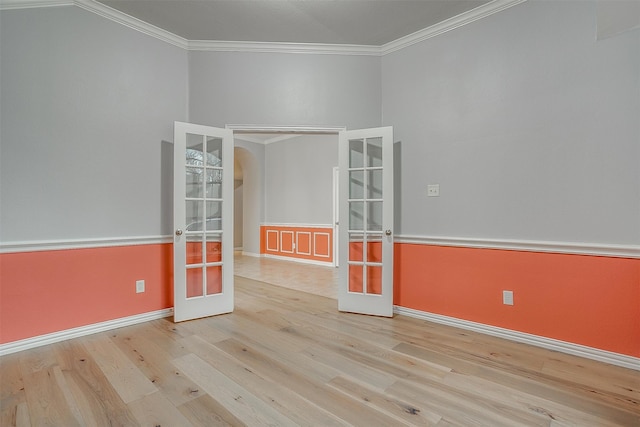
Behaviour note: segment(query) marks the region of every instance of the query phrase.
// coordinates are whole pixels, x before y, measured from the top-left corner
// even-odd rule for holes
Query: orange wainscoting
[[[173,307],[173,290],[172,243],[143,245],[0,254],[0,343],[6,343],[73,328]],[[145,280],[145,293],[136,294],[135,280]]]
[[[463,248],[408,244],[396,244],[394,248],[394,303],[400,306],[546,337],[640,358],[640,259],[635,259],[483,249]],[[514,306],[502,305],[502,290],[513,290]]]
[[[261,227],[261,254],[271,255],[323,262],[333,264],[333,230],[330,228],[319,228],[287,226],[271,226],[265,225]]]

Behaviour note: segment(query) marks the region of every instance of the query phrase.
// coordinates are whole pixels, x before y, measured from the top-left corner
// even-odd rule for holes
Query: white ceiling
[[[97,0],[101,3],[188,40],[308,43],[381,46],[418,31],[488,3],[490,0],[252,0]]]

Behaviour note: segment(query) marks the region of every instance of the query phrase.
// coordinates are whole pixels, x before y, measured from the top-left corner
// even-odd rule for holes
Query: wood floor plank
[[[417,407],[424,407],[433,412],[440,414],[445,418],[469,426],[491,426],[500,427],[523,426],[548,426],[550,422],[542,417],[522,417],[518,414],[511,413],[507,414],[500,412],[498,404],[492,408],[477,400],[468,400],[468,395],[456,396],[455,391],[441,388],[437,386],[425,387],[418,384],[399,380],[384,391],[395,398],[401,399]]]
[[[329,382],[329,385],[358,400],[365,402],[366,405],[371,406],[382,412],[396,419],[400,423],[407,425],[422,426],[432,426],[437,424],[442,418],[441,416],[424,408],[418,408],[410,404],[399,399],[392,398],[385,394],[365,387],[344,377],[337,377]]]
[[[117,336],[111,336],[111,339],[129,359],[154,385],[173,405],[177,406],[202,395],[195,383],[179,373],[171,362],[172,357],[159,346],[149,340],[143,335],[121,331]]]
[[[276,382],[287,385],[290,389],[319,406],[332,413],[348,423],[355,425],[377,426],[382,425],[386,426],[393,425],[394,419],[376,411],[367,411],[367,407],[360,402],[350,399],[344,399],[343,395],[325,384],[315,382],[305,375],[304,366],[293,368],[284,364],[277,360],[271,359],[238,341],[231,339],[215,345],[249,366],[260,375]]]
[[[57,359],[86,425],[91,426],[119,426],[136,425],[137,423],[133,415],[92,357],[90,352],[86,349],[81,340],[69,340],[52,346]]]
[[[26,398],[29,409],[29,417],[32,425],[41,426],[82,426],[83,421],[75,417],[77,413],[69,404],[59,382],[61,376],[56,372],[60,370],[58,365],[53,366],[28,373],[23,376],[25,387]]]
[[[290,366],[305,366],[305,375],[311,380],[323,383],[328,381],[341,373],[337,370],[324,365],[316,364],[310,364],[309,358],[297,352],[291,351],[286,347],[282,347],[281,342],[267,339],[261,333],[260,329],[252,327],[247,330],[238,330],[234,321],[227,317],[223,318],[221,317],[216,319],[216,325],[231,334],[237,339],[258,350],[268,357],[278,360]]]
[[[25,401],[18,402],[14,405],[9,405],[0,409],[0,426],[7,427],[30,427],[32,426],[29,414],[28,403]]]
[[[18,353],[4,356],[0,359],[0,426],[5,426],[30,425],[26,400],[26,396],[24,390],[24,383],[20,366],[20,362],[22,355]]]
[[[268,404],[300,426],[343,426],[346,425],[330,413],[322,409],[303,397],[297,394],[284,384],[271,381],[262,377],[248,367],[215,346],[206,342],[199,337],[185,338],[185,345],[192,350],[199,357],[217,369],[236,382],[245,386],[247,390]]]
[[[205,394],[195,399],[187,402],[177,407],[180,411],[191,423],[195,427],[243,427],[247,425],[241,421],[236,417],[225,407],[214,399],[209,394]]]
[[[164,396],[160,392],[156,392],[129,403],[128,406],[136,419],[141,426],[156,426],[154,427],[170,426],[191,427],[191,424],[185,416]]]
[[[106,334],[97,334],[87,338],[83,343],[108,380],[124,402],[128,403],[158,391],[151,381],[128,359],[110,339]]]
[[[189,354],[173,361],[177,368],[196,382],[211,396],[223,405],[237,418],[249,426],[295,426],[294,422],[277,411],[241,386],[230,379],[194,354]]]

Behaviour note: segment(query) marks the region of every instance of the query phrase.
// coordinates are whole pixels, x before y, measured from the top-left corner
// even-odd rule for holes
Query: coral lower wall
[[[395,244],[394,303],[400,306],[546,337],[640,358],[640,259],[466,248],[410,244]],[[502,305],[502,290],[511,290],[514,294],[514,306]]]
[[[82,326],[173,307],[173,290],[172,243],[143,245],[44,251],[0,254],[0,344]],[[135,280],[145,280],[146,292],[135,294]]]
[[[404,307],[499,327],[640,358],[640,259],[465,248],[400,243],[395,245],[394,304]],[[150,244],[143,245],[0,254],[0,344],[82,326],[173,307],[172,244]],[[514,306],[502,305],[502,290],[514,291]],[[146,293],[135,294],[135,281],[145,279]]]

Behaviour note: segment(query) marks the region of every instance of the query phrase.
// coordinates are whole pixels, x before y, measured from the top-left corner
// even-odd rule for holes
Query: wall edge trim
[[[278,227],[301,228],[316,228],[331,229],[334,227],[330,224],[317,224],[295,223],[261,223],[260,226],[263,227]]]
[[[432,322],[476,332],[530,345],[577,356],[634,370],[640,371],[640,358],[581,345],[554,339],[521,332],[484,324],[437,314],[426,312],[394,305],[394,313]]]
[[[3,344],[0,344],[0,356],[30,349],[88,335],[123,327],[158,319],[169,317],[173,315],[173,308],[158,310],[125,317],[83,326],[20,340]]]
[[[396,243],[459,247],[523,251],[536,252],[613,257],[628,258],[640,258],[640,245],[619,245],[588,243],[541,241],[492,239],[429,236],[409,235],[396,235],[394,241]]]
[[[326,262],[295,257],[281,256],[269,254],[264,254],[263,257],[266,258],[281,260],[299,263],[315,265],[327,267],[334,267],[333,262]]]
[[[62,250],[127,246],[159,244],[173,243],[173,236],[138,236],[107,238],[60,240],[27,241],[7,242],[0,243],[0,254]]]
[[[228,41],[189,40],[110,7],[93,0],[0,0],[0,10],[9,10],[61,6],[76,6],[137,31],[183,49],[191,51],[246,52],[312,54],[383,56],[396,51],[468,24],[521,3],[527,0],[494,0],[466,12],[383,45],[365,45],[343,44],[260,42]]]

